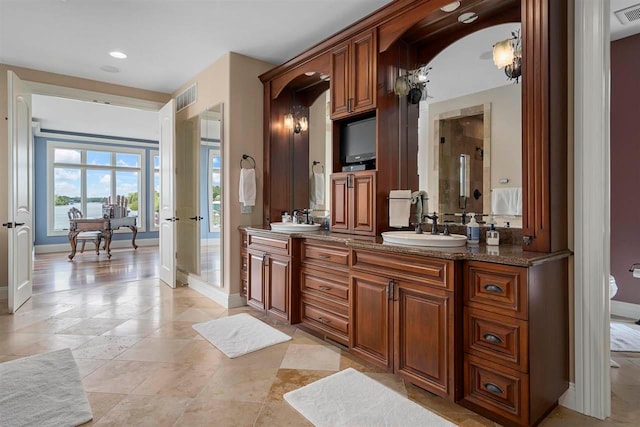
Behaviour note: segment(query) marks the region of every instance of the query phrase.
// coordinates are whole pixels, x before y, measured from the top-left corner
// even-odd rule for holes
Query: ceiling
[[[632,23],[629,23],[623,26],[615,14],[616,11],[640,4],[640,0],[611,0],[611,12],[610,23],[611,39],[615,40],[634,35],[640,33],[640,20],[637,20]]]
[[[388,0],[122,0],[0,0],[0,63],[8,64],[140,88],[170,93],[226,53],[232,51],[278,65],[386,4]],[[120,50],[128,55],[128,59],[120,60],[108,56],[112,50]],[[102,71],[103,66],[118,68],[119,72]]]

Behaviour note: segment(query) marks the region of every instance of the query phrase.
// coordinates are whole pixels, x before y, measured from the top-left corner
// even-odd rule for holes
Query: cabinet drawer
[[[300,284],[302,292],[316,292],[321,294],[326,297],[333,297],[338,298],[346,302],[349,298],[348,291],[348,276],[346,273],[342,276],[303,267],[301,271]]]
[[[303,309],[303,319],[308,320],[323,326],[324,327],[332,329],[344,335],[348,335],[348,320],[340,316],[335,315],[318,307],[311,305],[309,305],[307,300],[303,300],[302,311]]]
[[[478,262],[467,262],[465,268],[464,293],[465,301],[467,305],[509,316],[513,316],[523,319],[528,319],[527,288],[527,270],[523,268]]]
[[[280,238],[273,236],[248,234],[248,248],[258,248],[273,253],[288,254],[289,248],[289,238]]]
[[[528,425],[528,387],[529,379],[527,375],[469,355],[465,355],[464,364],[464,396],[463,401],[471,403],[475,407],[480,407],[485,411],[489,411],[510,421],[523,425]]]
[[[452,290],[454,286],[453,265],[453,261],[435,259],[431,258],[406,255],[399,255],[387,252],[382,252],[354,249],[352,256],[352,264],[353,268],[386,276],[392,278],[404,279],[415,282]]]
[[[494,361],[500,361],[505,365],[524,373],[528,372],[528,322],[472,308],[464,307],[464,348],[465,352]]]
[[[344,246],[330,245],[306,240],[302,241],[302,262],[321,265],[330,267],[347,268],[349,264],[349,249]]]

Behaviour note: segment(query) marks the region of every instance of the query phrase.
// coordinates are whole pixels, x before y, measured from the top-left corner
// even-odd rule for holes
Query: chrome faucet
[[[432,227],[431,234],[434,235],[440,234],[438,232],[438,217],[436,212],[432,212],[434,213],[431,215],[423,215],[423,217],[432,220]]]

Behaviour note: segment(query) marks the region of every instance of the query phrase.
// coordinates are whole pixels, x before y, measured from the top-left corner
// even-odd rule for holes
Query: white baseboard
[[[624,317],[635,319],[640,319],[640,305],[636,304],[618,301],[612,300],[611,303],[611,314]]]
[[[559,401],[559,405],[578,412],[578,408],[576,408],[576,392],[575,383],[571,382],[567,391],[560,397]]]
[[[67,242],[62,244],[36,245],[34,248],[36,254],[56,253],[65,252],[70,252],[70,246]],[[150,238],[148,239],[141,239],[135,241],[138,247],[159,246],[159,238]],[[111,249],[117,249],[132,248],[131,244],[131,240],[112,240],[111,245]],[[85,248],[85,252],[89,251],[94,252],[95,251],[93,243],[89,242]],[[105,252],[101,248],[101,253]]]
[[[186,276],[186,283],[188,283],[189,287],[225,307],[226,308],[234,308],[246,305],[246,300],[238,294],[227,294],[222,290],[205,282],[198,277],[191,274],[187,275],[179,271],[179,279],[184,279]]]

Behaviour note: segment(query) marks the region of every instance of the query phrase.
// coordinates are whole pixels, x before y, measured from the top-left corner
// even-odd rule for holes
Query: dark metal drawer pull
[[[485,389],[490,392],[498,394],[503,394],[503,390],[499,387],[496,385],[492,383],[485,383],[484,386]]]
[[[325,286],[319,286],[319,289],[324,291],[328,291],[331,290],[331,287]]]
[[[504,289],[501,287],[495,284],[486,284],[485,286],[484,284],[484,288],[487,292],[496,293],[504,293]]]
[[[489,334],[489,333],[483,335],[483,339],[488,342],[493,343],[499,344],[503,343],[503,340],[499,337],[493,334]]]
[[[330,323],[330,320],[326,319],[322,317],[318,317],[317,320],[324,324]]]

